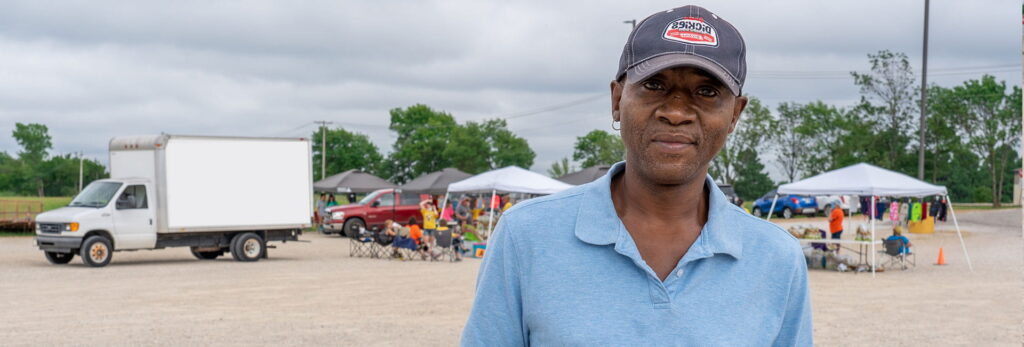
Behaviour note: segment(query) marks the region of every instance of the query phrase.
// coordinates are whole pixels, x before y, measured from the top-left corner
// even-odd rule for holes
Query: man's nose
[[[696,115],[690,96],[677,92],[667,96],[666,99],[656,111],[655,114],[658,120],[673,125],[682,125],[689,124],[695,121]]]

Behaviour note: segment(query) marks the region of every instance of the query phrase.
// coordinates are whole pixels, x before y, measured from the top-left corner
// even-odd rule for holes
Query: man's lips
[[[689,147],[696,146],[697,142],[694,137],[680,134],[659,134],[652,137],[652,142],[659,147],[670,150],[682,150]]]

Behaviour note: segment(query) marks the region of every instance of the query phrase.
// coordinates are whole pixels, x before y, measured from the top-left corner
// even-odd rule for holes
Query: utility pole
[[[630,20],[623,21],[624,24],[630,24],[632,25],[632,29],[635,29],[636,25],[636,20],[634,19]]]
[[[918,179],[924,180],[925,151],[925,134],[927,103],[926,101],[927,97],[927,68],[928,44],[929,0],[925,0],[924,17],[923,44],[922,69],[921,94],[920,116],[919,137],[918,174]]]
[[[81,152],[79,152],[80,163],[79,172],[78,192],[81,192],[83,188],[84,158],[84,154]]]
[[[326,121],[317,121],[314,123],[320,124],[321,128],[322,137],[321,156],[321,162],[322,166],[321,179],[325,179],[326,169],[326,151],[327,153],[326,144],[326,135],[327,125],[332,122]]]

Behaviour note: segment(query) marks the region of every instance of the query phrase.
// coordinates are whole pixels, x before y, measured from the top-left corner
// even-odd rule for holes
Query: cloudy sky
[[[622,22],[687,3],[658,1],[441,1],[60,1],[6,1],[0,4],[0,151],[16,154],[19,145],[9,136],[16,122],[44,123],[50,128],[55,153],[80,152],[106,163],[106,143],[112,136],[153,133],[260,136],[306,136],[314,130],[313,121],[322,120],[368,135],[384,153],[389,152],[395,136],[387,130],[389,109],[420,103],[451,113],[459,122],[505,117],[511,129],[528,140],[537,155],[532,171],[544,172],[554,161],[571,154],[575,138],[595,129],[610,130],[608,87],[630,26]],[[792,1],[694,1],[733,23],[747,39],[749,72],[744,91],[771,105],[786,101],[805,102],[817,100],[848,106],[860,98],[848,71],[868,69],[866,54],[886,49],[908,53],[915,70],[920,68],[924,1]],[[931,2],[929,82],[950,87],[987,72],[1010,84],[1021,84],[1021,2],[938,0]]]

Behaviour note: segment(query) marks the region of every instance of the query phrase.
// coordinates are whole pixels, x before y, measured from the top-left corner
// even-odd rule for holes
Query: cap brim
[[[706,58],[690,54],[682,53],[672,53],[658,56],[644,61],[627,70],[626,75],[626,82],[631,83],[640,82],[665,69],[679,67],[692,67],[701,69],[706,71],[716,78],[729,88],[733,95],[739,96],[741,92],[741,88],[738,82],[722,67],[716,63]]]

